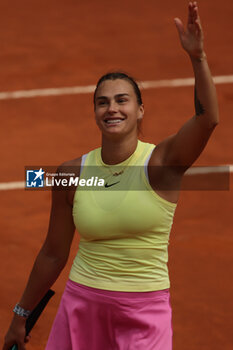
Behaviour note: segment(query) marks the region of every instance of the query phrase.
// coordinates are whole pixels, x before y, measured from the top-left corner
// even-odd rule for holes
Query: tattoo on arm
[[[195,87],[194,94],[195,110],[197,116],[201,115],[205,113],[205,109],[204,108],[200,102],[197,96],[197,92]]]

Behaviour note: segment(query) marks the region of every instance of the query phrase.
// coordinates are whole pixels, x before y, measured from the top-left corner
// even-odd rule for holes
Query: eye
[[[127,99],[125,98],[119,98],[117,101],[117,102],[122,104],[123,103],[127,102]]]
[[[99,100],[97,103],[98,106],[106,105],[107,103],[107,101],[105,100]]]

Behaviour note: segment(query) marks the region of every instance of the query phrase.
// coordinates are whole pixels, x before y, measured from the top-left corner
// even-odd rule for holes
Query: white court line
[[[50,88],[25,90],[23,90],[8,92],[0,92],[0,100],[15,99],[28,98],[48,96],[70,95],[77,94],[84,94],[93,93],[95,89],[95,85],[90,85],[88,86],[76,86],[72,87]],[[194,78],[186,78],[182,79],[159,80],[155,81],[144,81],[138,83],[143,89],[171,87],[181,87],[190,86],[194,85]],[[219,76],[213,77],[215,84],[226,84],[233,83],[233,75],[227,75],[225,76]]]
[[[19,181],[17,182],[10,182],[0,183],[0,191],[3,190],[10,190],[21,189],[25,188],[25,181]]]
[[[222,166],[202,167],[193,167],[189,169],[186,171],[186,175],[190,175],[207,174],[218,172],[219,173],[223,173],[228,171],[228,169],[230,173],[233,173],[233,165],[220,165]],[[10,182],[0,183],[0,191],[5,190],[25,189],[25,181],[19,181],[17,182]]]

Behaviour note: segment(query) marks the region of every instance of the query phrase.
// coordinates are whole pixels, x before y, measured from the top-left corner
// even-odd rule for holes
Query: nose
[[[118,109],[117,107],[117,103],[113,100],[111,101],[109,101],[108,109],[108,113],[112,114],[117,113]]]

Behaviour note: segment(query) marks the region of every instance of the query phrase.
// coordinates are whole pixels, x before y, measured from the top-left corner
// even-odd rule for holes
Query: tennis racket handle
[[[10,350],[18,350],[18,346],[16,344],[12,346]]]

